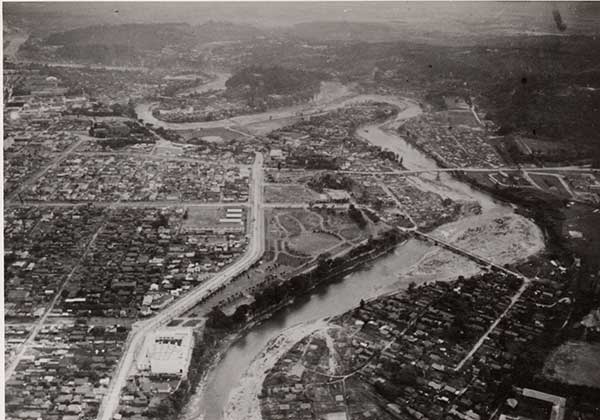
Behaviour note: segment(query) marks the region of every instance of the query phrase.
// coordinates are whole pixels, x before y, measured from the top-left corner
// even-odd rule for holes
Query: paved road
[[[33,207],[71,207],[91,205],[99,207],[134,208],[174,207],[190,207],[213,208],[220,208],[233,206],[236,207],[246,207],[251,204],[248,202],[207,202],[192,200],[193,201],[170,200],[148,201],[107,201],[103,202],[93,201],[36,201],[24,200],[23,202],[15,201],[5,203],[5,207],[18,207],[22,206]]]
[[[492,324],[488,329],[480,338],[465,357],[460,361],[454,369],[454,371],[459,371],[477,351],[485,341],[489,335],[506,315],[518,300],[530,284],[530,280],[526,278],[525,279],[522,285],[512,298],[508,306]]]
[[[423,173],[456,172],[474,172],[483,173],[506,172],[536,172],[540,173],[549,172],[600,172],[600,168],[592,168],[577,166],[566,166],[562,167],[537,167],[525,168],[509,167],[487,168],[466,167],[462,168],[437,168],[413,170],[376,171],[337,171],[341,173],[364,175],[415,175]]]
[[[477,351],[496,327],[518,300],[530,284],[532,280],[522,274],[508,269],[486,258],[477,255],[471,252],[445,241],[427,234],[417,231],[416,232],[417,235],[437,242],[446,248],[452,251],[458,252],[459,254],[468,256],[477,261],[483,262],[507,274],[515,276],[523,280],[523,284],[515,294],[511,297],[511,301],[507,307],[498,317],[495,321],[480,338],[471,349],[467,355],[460,361],[454,369],[455,371],[459,371]]]
[[[57,166],[64,160],[78,147],[88,139],[84,136],[80,136],[80,139],[59,154],[55,159],[42,169],[31,176],[25,181],[14,191],[5,198],[5,205],[16,197],[17,195],[44,175],[46,174],[49,169]]]
[[[118,408],[120,393],[133,366],[147,334],[163,326],[173,319],[189,310],[213,290],[228,283],[232,278],[245,271],[263,255],[265,242],[264,215],[262,189],[263,176],[262,165],[263,159],[262,154],[258,153],[253,167],[252,178],[251,200],[252,204],[251,217],[250,239],[247,252],[242,258],[184,296],[176,301],[152,318],[135,323],[126,343],[124,353],[113,375],[108,391],[101,404],[97,418],[101,420],[110,420]]]
[[[5,381],[11,377],[23,356],[27,350],[34,342],[39,332],[57,303],[60,299],[65,286],[70,280],[75,272],[80,266],[89,252],[99,233],[103,228],[106,223],[105,221],[96,231],[90,240],[81,256],[61,285],[50,304],[46,309],[43,315],[34,326],[26,341],[21,344],[17,353],[5,370]]]

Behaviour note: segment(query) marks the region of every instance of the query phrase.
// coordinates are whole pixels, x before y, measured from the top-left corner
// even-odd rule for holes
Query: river
[[[417,265],[424,259],[438,251],[426,243],[412,239],[397,247],[394,251],[334,284],[318,288],[309,298],[301,299],[277,313],[269,320],[253,328],[230,348],[209,375],[202,392],[194,394],[179,418],[183,420],[222,419],[232,394],[238,385],[244,373],[268,342],[292,326],[322,318],[340,314],[357,306],[360,300],[377,296],[383,293],[404,288],[413,279],[398,275]],[[371,95],[360,95],[352,98],[338,101],[335,106],[342,106],[350,102],[366,100],[379,100],[394,103],[404,109],[396,118],[384,124],[367,125],[358,130],[357,134],[368,141],[385,148],[393,150],[403,156],[403,165],[410,169],[438,168],[436,163],[391,131],[404,121],[421,113],[420,106],[412,101],[387,96]],[[440,178],[433,177],[411,177],[412,181],[421,188],[436,192],[445,197],[464,200],[474,200],[480,203],[483,212],[491,211],[512,212],[509,208],[465,184],[455,180],[447,174],[440,174]],[[466,229],[470,222],[459,221],[451,224],[454,231]],[[443,273],[451,276],[455,273]],[[331,103],[327,108],[334,107]]]
[[[304,299],[299,299],[291,305],[280,311],[267,321],[253,328],[230,348],[210,376],[203,395],[194,395],[186,407],[181,417],[182,420],[221,419],[231,390],[236,387],[243,373],[268,342],[286,329],[294,325],[322,318],[340,314],[357,306],[361,299],[378,296],[395,288],[398,281],[398,273],[403,267],[414,265],[431,248],[426,243],[412,239],[399,247],[392,253],[383,257],[365,268],[346,276],[342,281],[317,288],[311,296]]]

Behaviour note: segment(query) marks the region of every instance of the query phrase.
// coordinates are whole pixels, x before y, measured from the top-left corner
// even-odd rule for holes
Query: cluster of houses
[[[458,167],[496,168],[503,165],[503,159],[492,145],[484,131],[464,124],[454,124],[442,111],[438,113],[424,114],[407,122],[402,128],[402,133],[407,140],[415,144],[429,155],[434,157],[443,167]]]
[[[147,316],[164,307],[195,285],[207,279],[211,274],[224,268],[245,250],[247,242],[244,229],[240,229],[240,221],[244,227],[241,214],[237,215],[238,223],[227,223],[195,229],[185,228],[187,211],[181,208],[154,209],[124,208],[113,211],[92,245],[84,263],[65,287],[65,296],[56,312],[62,315],[88,315],[123,317]]]
[[[19,119],[10,122],[10,118],[5,118],[3,147],[4,151],[4,190],[5,194],[13,192],[27,179],[48,164],[61,152],[78,140],[77,132],[83,133],[84,126],[82,121],[72,120],[61,120],[46,118],[42,118],[26,121]]]
[[[393,176],[388,175],[384,179],[384,183],[389,189],[394,198],[392,201],[393,207],[383,212],[393,216],[394,212],[399,210],[402,214],[408,214],[420,230],[427,230],[456,219],[460,213],[462,208],[461,204],[449,198],[443,198],[437,193],[420,189],[411,184],[405,177]]]
[[[102,209],[88,206],[83,207],[51,208],[44,209],[36,208],[11,207],[5,210],[5,274],[4,278],[6,290],[4,312],[6,319],[30,319],[42,316],[48,305],[59,291],[62,284],[81,256],[85,248],[100,225],[103,218]]]
[[[20,419],[79,420],[83,418],[93,418],[97,415],[99,406],[108,389],[114,368],[119,361],[129,329],[121,325],[94,325],[83,319],[74,322],[46,323],[41,329],[34,344],[21,359],[14,374],[5,381],[5,414],[7,419]]]
[[[507,308],[512,297],[522,285],[521,279],[490,271],[470,279],[461,279],[448,283],[438,282],[411,289],[405,293],[380,298],[368,302],[338,318],[335,322],[345,327],[342,333],[329,329],[328,334],[333,336],[333,346],[319,342],[318,336],[299,343],[285,355],[267,377],[261,394],[264,419],[307,418],[335,411],[333,406],[322,404],[322,395],[328,395],[330,405],[335,403],[336,396],[331,387],[349,373],[356,372],[345,378],[345,392],[341,394],[337,411],[355,413],[361,418],[373,418],[371,410],[374,402],[379,411],[374,418],[434,418],[476,420],[488,417],[497,406],[495,390],[499,386],[503,375],[513,372],[520,350],[532,344],[543,333],[545,324],[558,315],[566,319],[569,310],[552,303],[560,299],[561,291],[552,285],[540,282],[532,283],[480,347],[474,346]],[[365,382],[375,391],[365,391]]]
[[[118,154],[112,156],[81,154],[72,154],[57,165],[48,170],[47,175],[37,180],[22,193],[22,198],[35,201],[193,201],[217,202],[222,201],[246,201],[248,197],[249,169],[245,167],[224,167],[215,163],[188,161],[152,159],[143,160],[138,157]]]
[[[584,201],[595,204],[600,204],[600,179],[596,173],[567,173],[564,178],[572,188],[577,198]]]
[[[383,171],[401,167],[395,160],[382,159],[382,149],[354,136],[354,131],[361,125],[383,119],[392,116],[396,110],[391,105],[368,102],[345,107],[316,116],[310,116],[292,125],[270,133],[265,140],[269,151],[269,157],[264,164],[269,167],[278,167],[316,169],[335,169],[365,171]]]

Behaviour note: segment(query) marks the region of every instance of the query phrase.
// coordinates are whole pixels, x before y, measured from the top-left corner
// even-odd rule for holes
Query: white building
[[[170,374],[186,376],[191,358],[194,342],[192,328],[164,328],[146,337],[143,348],[137,361],[137,368],[141,371],[146,371],[153,375],[166,374]]]

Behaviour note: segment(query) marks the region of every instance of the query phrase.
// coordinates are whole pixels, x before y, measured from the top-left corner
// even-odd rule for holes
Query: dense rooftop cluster
[[[29,318],[41,316],[49,302],[56,296],[71,270],[75,267],[92,238],[99,228],[103,219],[102,209],[86,206],[82,207],[59,208],[61,207],[43,209],[18,207],[5,209],[5,248],[4,252],[5,264],[4,286],[5,290],[5,316],[9,318]]]
[[[400,134],[431,156],[444,167],[463,167],[496,168],[503,165],[503,160],[492,145],[488,134],[481,128],[474,127],[473,116],[469,111],[447,111],[437,113],[425,114],[408,122],[400,128]],[[467,121],[463,121],[466,117]]]
[[[83,154],[74,154],[62,161],[59,165],[48,170],[47,175],[23,192],[22,197],[34,201],[144,201],[167,200],[188,201],[192,200],[205,201],[247,201],[249,172],[247,168],[232,167],[226,168],[219,165],[194,161],[163,160],[158,158],[143,160],[136,156],[118,155],[111,156]]]
[[[317,169],[338,169],[363,171],[370,170],[388,170],[399,167],[396,156],[389,156],[390,160],[380,159],[387,154],[380,148],[354,136],[355,129],[364,124],[374,122],[388,118],[396,113],[397,109],[393,105],[378,103],[368,102],[362,104],[358,104],[327,112],[322,115],[308,117],[304,120],[271,133],[266,140],[266,144],[270,150],[271,161],[267,162],[268,166],[276,167],[280,164],[294,168]]]
[[[77,321],[44,326],[40,332],[36,344],[26,354],[19,365],[15,374],[6,381],[6,419],[27,419],[72,420],[84,418],[94,418],[103,396],[106,392],[111,379],[112,370],[120,358],[124,342],[130,329],[123,325],[91,322],[83,319]]]
[[[522,369],[528,358],[523,353],[539,350],[550,327],[564,321],[567,313],[560,305],[569,305],[568,299],[554,305],[563,292],[553,284],[538,282],[532,283],[480,346],[473,346],[505,309],[523,281],[493,272],[468,279],[462,279],[449,283],[438,282],[416,288],[409,288],[407,293],[378,298],[337,319],[326,331],[319,331],[299,342],[272,369],[264,384],[261,402],[262,412],[266,419],[289,418],[310,418],[314,413],[351,412],[351,418],[456,419],[490,415],[506,397],[519,394],[503,381],[512,375],[513,380],[527,375]],[[473,357],[465,358],[473,347]],[[356,414],[357,407],[363,408]]]
[[[244,224],[212,222],[201,228],[187,229],[186,223],[189,211],[182,208],[174,209],[147,209],[121,208],[111,211],[106,224],[98,234],[80,268],[66,286],[64,298],[56,310],[57,314],[85,316],[93,315],[98,316],[133,317],[140,315],[150,315],[155,310],[161,309],[193,286],[207,279],[209,274],[221,269],[243,253],[246,245]]]
[[[9,194],[19,187],[25,181],[56,158],[58,154],[77,142],[79,138],[73,133],[81,130],[82,133],[84,125],[79,121],[68,121],[41,118],[33,121],[25,122],[20,120],[4,126],[4,194]]]

